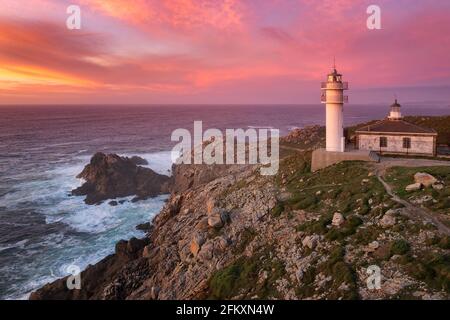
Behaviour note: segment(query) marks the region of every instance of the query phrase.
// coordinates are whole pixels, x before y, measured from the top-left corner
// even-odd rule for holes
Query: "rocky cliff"
[[[78,196],[86,196],[85,202],[88,204],[97,204],[107,199],[111,199],[135,195],[135,200],[143,199],[165,193],[169,192],[169,177],[164,175],[159,174],[148,168],[140,166],[147,163],[144,159],[137,157],[128,158],[112,154],[107,155],[99,152],[94,155],[89,163],[77,177],[86,181],[82,186],[72,191],[72,194]]]
[[[381,298],[448,299],[450,290],[449,237],[441,232],[429,221],[413,219],[408,209],[391,199],[376,175],[377,168],[371,164],[359,162],[342,163],[315,173],[310,173],[310,151],[294,150],[295,137],[302,136],[300,131],[291,136],[277,176],[260,176],[257,166],[176,166],[173,171],[175,186],[168,202],[152,222],[152,228],[144,239],[134,239],[118,242],[114,254],[81,273],[82,290],[67,290],[64,278],[47,285],[32,294],[30,299],[204,299],[209,298],[232,299],[237,298],[260,299],[376,299]],[[382,271],[382,287],[371,291],[366,284],[367,268],[372,265],[379,266]],[[440,178],[445,186],[434,199],[447,199],[445,194],[450,192],[450,171],[443,170]],[[309,129],[307,136],[313,136],[318,144],[323,140],[323,129]]]

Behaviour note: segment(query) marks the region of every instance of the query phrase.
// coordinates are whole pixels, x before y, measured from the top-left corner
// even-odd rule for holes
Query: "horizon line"
[[[0,103],[0,107],[31,106],[29,107],[52,106],[144,106],[190,106],[278,106],[302,106],[323,105],[319,102],[315,103],[11,103]],[[400,101],[402,105],[409,104],[429,103],[450,104],[450,101],[434,100],[429,100],[427,101]],[[346,103],[345,106],[368,105],[389,105],[390,101],[384,102],[377,102],[355,103]]]

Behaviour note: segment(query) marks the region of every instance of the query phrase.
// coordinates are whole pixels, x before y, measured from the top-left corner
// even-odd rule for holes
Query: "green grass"
[[[426,195],[432,196],[437,202],[429,201],[422,204],[436,212],[443,214],[450,214],[450,166],[436,166],[434,167],[419,167],[415,168],[401,167],[393,167],[387,170],[386,177],[386,182],[393,186],[395,193],[408,201],[410,197],[422,197]],[[417,191],[409,192],[405,190],[405,187],[410,184],[414,183],[414,174],[418,172],[424,172],[432,175],[439,180],[444,181],[444,188],[441,190],[436,190],[430,187]]]
[[[368,177],[369,171],[368,164],[363,162],[353,161],[339,163],[339,164],[326,168],[315,173],[304,172],[298,177],[294,174],[287,185],[288,190],[293,194],[292,198],[288,201],[288,205],[293,209],[304,209],[313,212],[327,213],[338,211],[344,214],[357,213],[364,215],[369,213],[371,209],[368,203],[369,199],[372,199],[372,207],[388,199],[384,189],[380,182],[373,176]],[[325,206],[324,201],[329,203]]]
[[[326,239],[332,241],[341,241],[356,233],[363,220],[357,216],[379,215],[384,209],[381,204],[391,202],[383,187],[376,177],[369,174],[370,168],[366,162],[350,161],[337,164],[314,173],[304,171],[305,166],[300,166],[299,173],[294,172],[286,187],[293,196],[282,204],[277,204],[273,211],[274,216],[284,212],[290,212],[294,210],[303,209],[310,212],[320,213],[319,219],[306,222],[296,226],[296,231],[302,231],[308,234],[318,234],[325,235]],[[346,220],[340,227],[329,227],[335,211],[343,214]]]
[[[256,297],[260,299],[277,298],[279,294],[277,293],[275,282],[285,275],[285,266],[278,260],[273,260],[268,257],[268,251],[255,255],[249,258],[245,257],[241,257],[225,268],[214,273],[209,281],[209,299],[229,299],[240,294],[245,299]],[[259,276],[262,270],[267,272],[267,277],[264,281],[259,281]]]
[[[329,214],[321,216],[316,222],[316,220],[310,221],[300,224],[295,227],[296,231],[302,231],[307,233],[308,234],[325,234],[328,230],[327,226],[331,223],[332,219],[332,215],[330,214]]]
[[[357,245],[366,245],[376,240],[377,240],[378,236],[383,232],[382,228],[376,225],[372,225],[365,228],[359,228],[355,235],[354,236],[354,243]]]
[[[338,228],[332,228],[327,232],[325,237],[329,240],[342,240],[349,236],[354,234],[359,226],[363,223],[362,219],[356,216],[351,216]]]
[[[390,248],[390,252],[391,256],[394,255],[402,255],[408,253],[410,249],[409,243],[406,241],[402,239],[400,239],[393,242],[392,241]]]
[[[256,237],[256,231],[253,229],[249,228],[245,228],[241,233],[240,235],[240,239],[236,246],[234,247],[233,252],[233,253],[238,254],[242,253],[250,242]]]
[[[271,212],[272,216],[277,217],[278,217],[283,213],[284,209],[284,204],[281,202],[277,202],[277,203],[274,208],[272,208]]]
[[[430,252],[427,252],[406,264],[405,268],[408,273],[415,278],[426,283],[431,287],[438,290],[442,290],[450,294],[450,255]]]
[[[318,265],[314,264],[304,273],[301,284],[296,290],[296,294],[301,298],[306,298],[311,296],[316,293],[326,292],[326,299],[338,299],[340,298],[349,300],[358,299],[357,285],[355,271],[344,261],[345,249],[341,246],[336,246],[331,252],[328,260]],[[313,284],[316,276],[321,273],[327,276],[331,276],[331,281],[324,286],[326,287],[318,292],[312,289],[314,288]],[[344,283],[350,288],[346,291],[341,291],[337,289]]]

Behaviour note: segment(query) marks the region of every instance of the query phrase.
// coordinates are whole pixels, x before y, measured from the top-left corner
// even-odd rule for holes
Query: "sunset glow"
[[[273,0],[255,1],[233,0],[108,0],[32,0],[28,1],[0,0],[0,104],[23,103],[295,103],[318,103],[319,83],[331,67],[335,55],[338,67],[352,85],[351,102],[368,102],[391,101],[393,91],[403,96],[403,100],[450,100],[450,1],[377,0],[382,11],[382,30],[368,30],[366,26],[366,7],[374,1],[340,0]],[[80,5],[82,12],[82,30],[68,30],[65,24],[67,17],[66,8],[71,4]]]

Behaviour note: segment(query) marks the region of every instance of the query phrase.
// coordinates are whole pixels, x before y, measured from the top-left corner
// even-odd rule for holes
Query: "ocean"
[[[128,156],[137,155],[147,159],[149,167],[160,173],[170,174],[170,151],[175,142],[169,141],[173,129],[184,128],[192,131],[194,120],[203,120],[203,129],[212,128],[224,129],[268,127],[279,129],[282,136],[294,128],[315,124],[325,124],[325,109],[323,105],[219,105],[194,105],[138,106],[115,105],[87,106],[62,105],[58,106],[0,106],[0,299],[26,299],[30,292],[46,283],[67,275],[67,267],[74,264],[82,269],[114,252],[114,245],[118,240],[144,236],[142,232],[136,230],[134,226],[148,221],[159,212],[168,195],[133,203],[128,199],[124,204],[114,207],[105,203],[92,206],[84,204],[83,197],[70,197],[70,191],[83,183],[75,178],[95,152],[115,153]],[[380,105],[349,105],[344,108],[345,126],[385,117],[389,107]],[[439,115],[450,114],[450,106],[446,104],[418,105],[403,105],[402,110],[405,115]]]

